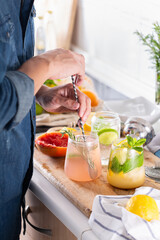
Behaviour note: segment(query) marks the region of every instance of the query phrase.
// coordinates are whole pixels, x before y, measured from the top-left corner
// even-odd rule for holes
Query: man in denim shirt
[[[61,49],[50,51],[39,56],[33,57],[34,47],[34,34],[33,19],[35,12],[33,5],[33,0],[1,0],[0,19],[0,144],[0,235],[0,240],[18,240],[21,227],[21,211],[20,206],[23,205],[23,199],[29,184],[30,179],[32,175],[32,163],[34,142],[35,124],[35,104],[34,97],[36,94],[37,102],[48,111],[54,111],[59,112],[68,110],[77,111],[84,122],[87,118],[90,112],[90,100],[83,94],[78,91],[79,99],[80,103],[75,103],[73,89],[70,84],[65,86],[57,87],[51,89],[42,85],[46,79],[55,79],[67,77],[74,74],[79,74],[79,83],[84,79],[84,58],[80,55]]]

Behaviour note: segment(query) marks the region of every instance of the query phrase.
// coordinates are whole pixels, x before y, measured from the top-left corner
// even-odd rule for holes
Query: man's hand
[[[80,116],[81,118],[84,123],[87,119],[91,111],[91,100],[83,93],[78,89],[77,90],[78,97],[79,101],[79,103],[76,102],[74,92],[73,85],[71,83],[64,85],[51,88],[50,88],[46,86],[43,86],[36,95],[36,99],[39,104],[48,112],[65,112],[78,111],[79,118]]]
[[[80,85],[84,79],[85,75],[85,61],[83,56],[79,54],[73,52],[69,50],[61,49],[55,49],[34,57],[25,62],[18,70],[24,73],[34,80],[35,90],[35,94],[37,93],[40,88],[47,79],[63,79],[72,75],[78,74],[77,75],[79,76],[78,80],[77,85]]]

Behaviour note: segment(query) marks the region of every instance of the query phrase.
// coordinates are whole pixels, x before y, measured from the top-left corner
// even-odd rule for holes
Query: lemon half
[[[147,195],[136,195],[132,197],[131,197],[127,203],[126,208],[129,211],[135,214],[148,221],[155,220],[159,220],[159,210],[155,200],[151,197]]]

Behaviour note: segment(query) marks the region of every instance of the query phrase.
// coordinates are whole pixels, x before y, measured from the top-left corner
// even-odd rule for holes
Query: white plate
[[[106,111],[107,110],[111,110],[118,113],[119,114],[122,121],[124,122],[128,117],[137,116],[135,117],[140,117],[148,121],[152,124],[156,122],[156,121],[160,119],[160,107],[159,107],[155,104],[154,104],[145,98],[143,97],[136,97],[138,98],[129,99],[121,101],[122,100],[110,101],[105,101],[104,103]]]

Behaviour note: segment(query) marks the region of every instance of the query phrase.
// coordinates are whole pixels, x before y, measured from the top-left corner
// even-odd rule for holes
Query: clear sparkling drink
[[[107,165],[109,160],[110,149],[112,142],[116,139],[120,137],[120,119],[117,113],[112,112],[108,111],[103,111],[101,112],[96,112],[91,121],[91,131],[97,133],[97,134],[99,138],[100,148],[102,165]]]

